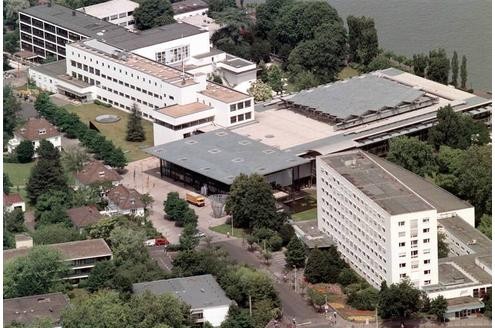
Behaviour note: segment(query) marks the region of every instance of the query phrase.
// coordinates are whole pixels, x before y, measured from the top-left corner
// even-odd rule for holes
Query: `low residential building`
[[[114,186],[118,185],[122,179],[122,176],[109,166],[105,165],[102,161],[93,161],[84,165],[82,169],[75,174],[76,187],[83,186],[99,185],[106,184]]]
[[[128,0],[111,0],[104,2],[100,3],[89,6],[78,8],[77,10],[100,19],[104,21],[124,27],[130,30],[134,30],[134,26],[135,22],[133,14],[135,10],[139,7],[139,3]]]
[[[11,193],[7,194],[3,193],[3,204],[5,211],[10,212],[11,212],[17,209],[22,210],[20,211],[25,212],[26,205],[20,194],[15,193]]]
[[[130,189],[122,185],[119,185],[109,190],[106,194],[106,198],[108,202],[108,206],[104,213],[110,215],[126,215],[143,216],[145,215],[144,204],[141,199],[142,195],[134,189]]]
[[[103,239],[92,239],[88,240],[85,240],[46,245],[50,248],[58,251],[65,262],[67,262],[70,268],[70,272],[68,276],[63,278],[73,284],[78,284],[82,279],[86,279],[91,271],[98,262],[112,259],[112,254],[111,250],[107,244]],[[31,248],[20,248],[18,249],[14,249],[4,250],[3,255],[4,263],[19,257],[25,256],[30,252]]]
[[[191,307],[191,315],[196,324],[202,324],[208,322],[215,327],[220,326],[227,316],[229,308],[232,302],[225,294],[224,290],[221,288],[212,275],[208,274],[204,275],[147,282],[133,284],[133,292],[137,294],[143,293],[147,291],[155,295],[170,294],[175,296]]]
[[[61,317],[62,313],[69,305],[69,298],[65,295],[61,293],[51,293],[49,294],[45,294],[22,297],[7,299],[3,299],[3,326],[5,327],[11,324],[15,323],[27,325],[33,324],[41,319],[48,319],[52,324],[54,328],[62,328]]]
[[[67,214],[73,225],[77,229],[81,232],[87,227],[96,223],[103,218],[103,217],[98,210],[95,205],[90,206],[85,206],[73,208],[67,210]]]
[[[174,12],[174,19],[179,21],[187,17],[196,16],[206,16],[208,9],[208,4],[201,0],[184,0],[172,3],[172,7]]]
[[[481,315],[480,313],[485,306],[485,304],[477,298],[475,298],[468,296],[453,298],[447,300],[448,306],[444,318],[449,320],[462,319],[469,317]]]
[[[22,141],[26,140],[31,141],[35,150],[39,147],[40,140],[47,140],[53,144],[53,146],[59,150],[61,149],[61,145],[62,135],[50,122],[43,118],[30,118],[24,125],[14,131],[14,138],[9,140],[7,147],[9,153],[12,153],[15,149]],[[36,152],[34,157],[38,157],[37,156]]]

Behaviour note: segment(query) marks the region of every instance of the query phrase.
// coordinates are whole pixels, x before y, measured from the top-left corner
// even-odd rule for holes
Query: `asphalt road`
[[[282,304],[283,315],[290,319],[295,318],[298,325],[309,327],[330,327],[329,322],[313,310],[295,291],[288,287],[288,285],[274,280],[274,286],[278,293]],[[235,259],[238,263],[247,264],[259,269],[265,269],[265,266],[254,254],[247,251],[242,247],[240,240],[228,240],[214,243],[225,249],[229,254],[231,258]]]

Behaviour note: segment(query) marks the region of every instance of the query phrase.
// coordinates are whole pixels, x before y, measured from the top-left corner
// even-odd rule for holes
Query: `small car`
[[[156,238],[155,239],[155,246],[166,246],[170,243],[169,242],[165,237],[158,237]]]
[[[150,246],[155,246],[156,244],[156,240],[154,239],[151,239],[147,240],[144,242],[145,246],[152,247]]]

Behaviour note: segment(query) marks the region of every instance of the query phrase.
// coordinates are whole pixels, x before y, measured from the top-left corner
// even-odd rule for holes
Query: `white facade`
[[[183,20],[189,17],[198,16],[206,16],[207,12],[208,12],[208,8],[204,8],[196,10],[195,10],[183,13],[177,14],[174,15],[173,18],[178,21]]]
[[[134,30],[134,18],[133,14],[135,9],[139,7],[139,4],[135,2],[127,0],[113,0],[109,1],[76,9],[90,15],[109,22],[126,28],[130,30]]]
[[[19,209],[23,212],[25,212],[25,202],[23,201],[21,202],[15,202],[7,206],[6,207],[4,203],[5,211],[10,212],[14,211],[15,209]]]
[[[208,307],[203,309],[197,310],[193,310],[190,312],[194,315],[194,314],[202,311],[203,320],[199,320],[196,322],[208,322],[213,326],[218,328],[221,324],[227,317],[229,309],[229,305],[222,305],[224,306]]]
[[[24,139],[23,137],[15,133],[14,134],[14,138],[9,140],[7,147],[8,153],[12,153],[15,149]],[[50,137],[51,138],[46,138],[46,140],[52,143],[54,147],[58,149],[59,151],[61,148],[61,137],[59,134],[58,136]],[[40,138],[32,141],[34,149],[36,150],[39,146],[40,142],[44,138]],[[36,158],[37,156],[36,151],[34,157]]]
[[[438,283],[438,266],[436,240],[436,210],[432,210],[396,215],[391,215],[320,158],[316,159],[318,213],[318,228],[331,237],[347,262],[364,278],[377,289],[383,280],[389,284],[397,283],[408,276],[417,287]]]

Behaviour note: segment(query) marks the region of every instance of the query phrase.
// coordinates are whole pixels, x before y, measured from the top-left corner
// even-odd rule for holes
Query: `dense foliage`
[[[135,142],[141,142],[145,140],[145,136],[144,129],[142,125],[142,121],[141,117],[138,113],[138,109],[136,105],[134,105],[128,121],[127,130],[126,140],[128,141]]]
[[[379,293],[378,312],[382,319],[397,318],[402,320],[406,319],[419,312],[423,308],[421,293],[418,289],[416,289],[410,281],[405,279],[399,283],[388,286],[385,282],[383,282]]]
[[[425,143],[416,138],[412,137],[401,136],[390,140],[389,145],[389,151],[387,157],[387,159],[421,176],[426,176],[437,170],[435,156],[434,158],[433,147],[429,144]]]
[[[110,141],[96,131],[90,128],[80,121],[79,117],[75,114],[71,114],[64,108],[54,105],[46,93],[40,93],[35,103],[35,109],[44,117],[53,124],[59,127],[63,132],[79,139],[84,146],[98,159],[102,160],[108,165],[118,168],[124,168],[127,164],[127,160],[122,150],[118,148]]]
[[[8,142],[11,137],[13,137],[13,133],[18,121],[17,114],[21,109],[20,103],[14,95],[13,90],[11,86],[6,83],[3,88],[3,129],[4,143]]]
[[[168,219],[175,222],[175,225],[180,227],[185,226],[191,224],[196,226],[198,218],[194,211],[185,200],[180,198],[178,192],[168,192],[167,198],[164,202],[164,211],[167,215]]]
[[[19,144],[15,149],[15,154],[18,162],[21,163],[27,163],[32,161],[35,153],[35,150],[32,141],[28,140],[22,140]]]
[[[304,275],[310,283],[336,283],[342,270],[348,266],[341,257],[335,246],[331,246],[329,249],[321,250],[317,248],[313,248],[309,254],[304,273]]]
[[[291,268],[293,267],[300,268],[304,267],[306,258],[306,250],[304,245],[302,241],[296,236],[294,236],[289,243],[287,247],[287,251],[285,253],[285,258],[287,267]]]
[[[144,0],[140,2],[140,6],[136,8],[133,15],[135,19],[135,25],[137,29],[142,30],[146,30],[151,28],[169,24],[176,22],[173,17],[174,13],[171,4],[169,0]]]

